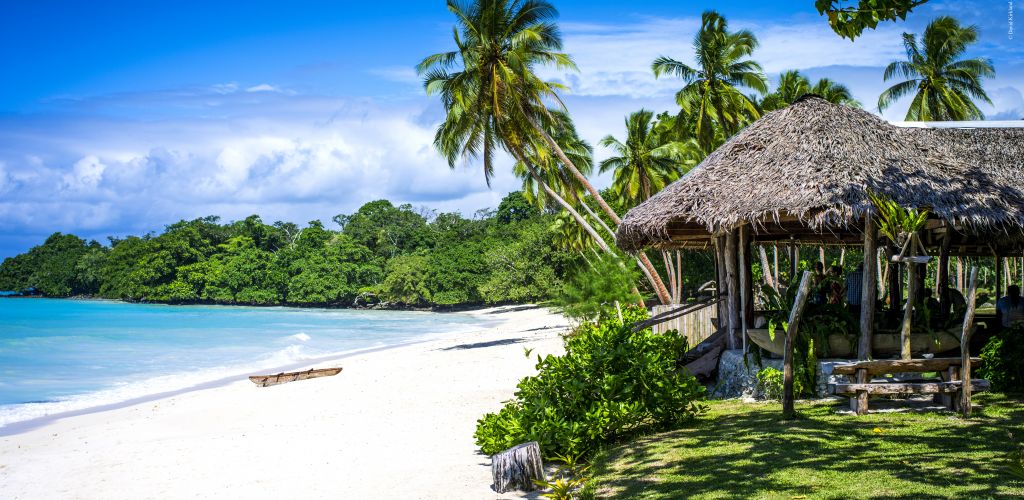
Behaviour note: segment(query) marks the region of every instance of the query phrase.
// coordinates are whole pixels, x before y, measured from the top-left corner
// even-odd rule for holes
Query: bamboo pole
[[[977,267],[972,267],[968,287],[968,306],[962,329],[961,344],[961,376],[962,384],[960,406],[964,417],[970,417],[972,411],[971,404],[972,389],[970,348],[969,345],[971,336],[973,332],[973,323],[975,314],[976,302],[976,285]]]
[[[811,271],[804,271],[801,279],[793,308],[790,313],[786,331],[784,354],[783,387],[783,418],[790,419],[795,418],[795,405],[793,361],[793,346],[799,327],[799,322],[807,301],[810,287]]]

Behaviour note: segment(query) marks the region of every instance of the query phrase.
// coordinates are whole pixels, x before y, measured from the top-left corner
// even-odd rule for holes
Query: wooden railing
[[[676,330],[686,337],[689,346],[695,346],[713,334],[717,330],[711,318],[717,317],[717,309],[715,305],[722,300],[725,296],[717,296],[693,303],[681,305],[654,305],[651,312],[651,319],[637,324],[634,328],[644,328],[650,326],[655,333],[664,333],[670,330]]]

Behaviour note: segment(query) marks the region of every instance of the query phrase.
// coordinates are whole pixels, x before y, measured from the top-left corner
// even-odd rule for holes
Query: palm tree
[[[854,99],[848,87],[826,78],[819,79],[813,86],[809,79],[796,70],[790,70],[780,74],[778,86],[774,91],[764,96],[760,104],[762,112],[767,112],[783,108],[791,104],[804,95],[809,93],[818,95],[830,102],[856,107],[860,106],[859,102]]]
[[[645,200],[687,172],[702,159],[701,152],[692,139],[684,143],[671,140],[657,130],[653,112],[642,109],[629,115],[625,120],[626,130],[626,142],[620,141],[610,134],[600,141],[600,145],[611,149],[615,155],[603,160],[599,165],[600,172],[614,171],[613,187],[623,204],[628,207],[634,206]]]
[[[558,11],[545,0],[474,0],[467,2],[448,0],[448,9],[456,16],[457,24],[453,31],[456,50],[428,56],[418,65],[427,93],[440,95],[447,116],[435,135],[435,146],[446,158],[453,169],[458,159],[482,159],[485,178],[489,181],[493,171],[493,158],[498,149],[504,149],[524,165],[541,188],[567,210],[604,247],[605,243],[575,209],[548,186],[529,158],[542,158],[553,152],[561,163],[587,190],[616,225],[619,218],[546,130],[554,119],[547,106],[552,102],[560,109],[565,109],[557,93],[563,86],[539,78],[533,70],[539,65],[574,70],[575,65],[567,54],[561,53],[561,35],[553,21]],[[654,276],[652,284],[662,302],[669,302],[668,293],[646,255],[641,252],[640,261]]]
[[[985,119],[973,100],[980,100],[991,105],[991,101],[983,89],[982,80],[995,74],[991,61],[984,58],[960,59],[968,46],[977,40],[978,30],[976,26],[962,27],[956,19],[946,16],[937,18],[927,25],[920,44],[914,34],[904,33],[903,39],[907,57],[905,61],[893,61],[886,68],[883,77],[885,81],[900,78],[904,80],[888,88],[879,96],[878,107],[880,111],[885,109],[901,98],[913,94],[913,99],[904,119],[910,121],[937,121]]]
[[[659,57],[652,63],[652,70],[657,78],[667,73],[683,79],[686,84],[676,95],[676,100],[684,112],[693,116],[693,127],[699,142],[706,146],[714,141],[715,121],[727,137],[737,132],[747,117],[754,119],[759,118],[759,112],[750,98],[742,93],[738,87],[746,87],[763,94],[767,92],[767,82],[760,65],[748,58],[758,46],[757,38],[748,30],[730,32],[726,20],[715,11],[707,11],[702,14],[702,26],[692,42],[697,68],[671,58]]]

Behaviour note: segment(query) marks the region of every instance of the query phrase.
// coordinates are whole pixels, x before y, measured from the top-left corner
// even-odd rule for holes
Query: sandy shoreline
[[[260,389],[244,379],[221,386],[190,391],[100,412],[69,416],[17,434],[0,437],[0,498],[162,498],[205,497],[308,498],[498,498],[490,489],[489,458],[478,453],[472,437],[476,419],[512,395],[518,379],[533,372],[537,354],[561,353],[560,334],[567,321],[545,309],[498,308],[474,313],[503,321],[499,326],[478,331],[439,336],[426,342],[348,356],[335,363],[345,368],[341,375]],[[524,355],[524,349],[534,349],[530,359]]]

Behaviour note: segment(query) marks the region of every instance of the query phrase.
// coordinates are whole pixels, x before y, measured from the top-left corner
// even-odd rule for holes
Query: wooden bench
[[[933,358],[929,359],[895,360],[883,360],[856,362],[834,365],[832,375],[845,375],[849,378],[849,383],[831,383],[830,388],[833,394],[850,396],[851,408],[858,415],[866,414],[868,410],[868,396],[874,395],[919,394],[936,394],[936,400],[952,411],[959,410],[963,385],[960,374],[963,358]],[[872,376],[899,373],[924,373],[937,372],[942,380],[936,381],[893,382],[886,380],[872,381]],[[970,393],[990,390],[989,381],[982,379],[971,379]],[[980,358],[971,358],[971,367],[981,364]]]

